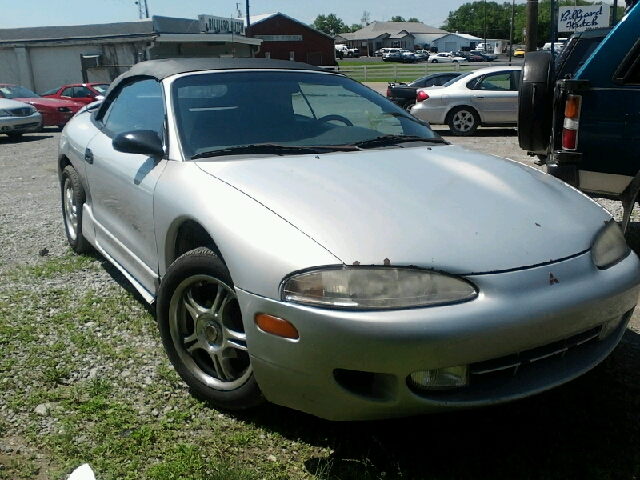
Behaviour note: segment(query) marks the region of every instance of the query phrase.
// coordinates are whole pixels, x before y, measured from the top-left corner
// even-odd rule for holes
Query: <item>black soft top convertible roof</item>
[[[259,58],[173,58],[146,61],[133,65],[132,68],[114,80],[105,94],[107,98],[113,90],[117,89],[120,84],[130,78],[139,76],[155,78],[161,80],[175,74],[200,71],[213,70],[254,69],[275,69],[327,71],[323,69],[304,63],[290,61]]]

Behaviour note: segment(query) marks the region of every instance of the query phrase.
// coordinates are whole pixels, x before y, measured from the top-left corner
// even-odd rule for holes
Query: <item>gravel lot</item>
[[[12,288],[17,285],[26,292],[36,294],[45,288],[58,287],[75,295],[91,290],[113,296],[121,288],[132,290],[115,270],[100,260],[93,260],[79,275],[77,271],[43,278],[42,283],[24,282],[14,272],[18,269],[38,266],[52,259],[69,256],[60,214],[60,195],[55,162],[59,132],[47,129],[43,133],[26,135],[19,142],[0,135],[0,234],[2,245],[0,252],[0,284]],[[138,387],[159,383],[158,392],[168,396],[188,396],[186,391],[165,390],[157,375],[158,367],[166,362],[152,325],[146,324],[129,331],[121,323],[124,318],[114,318],[112,322],[97,325],[89,319],[82,328],[88,333],[108,337],[134,352],[142,352],[134,358],[105,362],[98,352],[84,354],[81,360],[84,370],[71,372],[65,381],[70,382],[93,378],[98,374],[113,379],[121,395],[135,398]],[[24,365],[31,352],[22,351],[0,357],[0,396],[0,479],[2,475],[2,457],[18,450],[35,452],[33,448],[20,443],[26,434],[24,424],[32,425],[34,412],[42,418],[32,435],[46,434],[56,428],[50,405],[37,403],[26,409],[19,409],[9,401],[21,387],[27,395],[29,388],[19,384],[1,365]],[[620,346],[606,362],[607,374],[629,391],[640,392],[640,319],[636,313]],[[452,143],[532,165],[532,159],[519,149],[514,129],[480,129],[475,137],[461,138],[450,136],[447,129],[434,128]],[[639,251],[640,226],[637,215],[628,236],[635,250]],[[138,405],[140,415],[161,416],[171,410],[170,404],[164,412],[144,405]],[[42,309],[39,319],[44,322],[55,313],[56,305],[39,305],[33,307]],[[620,220],[621,210],[617,202],[603,201],[603,205]],[[122,316],[136,317],[146,306],[140,305],[126,308]],[[3,298],[0,288],[0,316],[4,305],[13,308],[11,298]],[[64,343],[64,339],[50,339],[41,334],[43,344]],[[36,376],[23,382],[39,381]],[[0,317],[0,341],[3,321]],[[44,325],[41,332],[47,333]]]

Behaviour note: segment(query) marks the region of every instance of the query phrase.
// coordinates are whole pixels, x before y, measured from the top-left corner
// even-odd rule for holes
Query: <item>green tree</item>
[[[345,24],[342,19],[338,18],[335,14],[332,13],[328,15],[318,15],[311,26],[316,29],[330,35],[349,32],[350,29]]]
[[[418,18],[412,17],[408,19],[407,22],[419,23],[420,21],[419,22]]]
[[[498,38],[509,39],[511,4],[506,2],[501,5],[496,2],[474,1],[476,2],[464,4],[455,11],[450,12],[445,22],[441,28],[451,32],[467,33],[480,38]]]
[[[491,38],[506,39],[510,38],[512,2],[496,3],[482,0],[464,4],[455,11],[451,11],[441,28],[451,32],[467,33],[480,38]],[[550,41],[551,26],[550,21],[551,17],[550,0],[539,0],[538,9],[538,38],[540,45]],[[523,43],[526,24],[526,4],[516,4],[514,8],[514,43]],[[597,3],[585,0],[556,0],[556,8],[563,6],[585,6]],[[557,8],[556,10],[555,22],[557,22]]]
[[[357,23],[355,23],[350,26],[352,27],[349,27],[349,31],[351,32],[355,32],[363,28],[361,24]]]
[[[406,20],[401,16],[393,16],[390,21],[393,22],[405,22]]]

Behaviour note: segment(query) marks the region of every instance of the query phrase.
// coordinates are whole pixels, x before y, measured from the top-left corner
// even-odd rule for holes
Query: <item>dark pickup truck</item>
[[[441,86],[460,75],[460,72],[442,72],[432,74],[419,78],[408,84],[389,82],[386,93],[386,97],[393,102],[409,111],[416,102],[416,94],[418,89],[421,88],[436,86]]]
[[[621,200],[624,208],[623,229],[627,227],[631,211],[640,191],[640,28],[640,6],[636,5],[613,29],[587,31],[573,35],[555,62],[549,52],[540,51],[528,53],[525,58],[519,94],[518,130],[519,144],[532,155],[537,155],[545,165],[548,173],[561,179],[591,196]]]

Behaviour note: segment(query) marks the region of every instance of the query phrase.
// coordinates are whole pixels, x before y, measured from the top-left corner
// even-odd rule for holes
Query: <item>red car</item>
[[[103,98],[109,86],[109,83],[79,83],[75,84],[65,85],[46,92],[42,94],[42,97],[49,98],[56,98],[88,104]]]
[[[42,116],[43,120],[43,126],[55,126],[61,128],[71,119],[76,112],[86,105],[75,101],[50,98],[43,98],[28,89],[16,85],[0,84],[0,98],[7,98],[27,103],[35,107]]]

